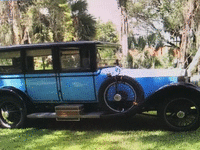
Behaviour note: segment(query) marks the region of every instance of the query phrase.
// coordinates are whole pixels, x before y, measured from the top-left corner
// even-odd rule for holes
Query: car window
[[[105,67],[109,67],[118,65],[117,61],[119,60],[115,58],[117,57],[113,54],[113,56],[111,52],[110,54],[110,50],[112,53],[112,49],[105,49],[107,50],[103,49],[103,50],[98,48],[97,51],[97,56],[96,54],[97,60],[96,59],[97,63],[97,67],[100,68]]]
[[[78,47],[69,47],[67,48],[62,48],[60,51],[61,68],[64,71],[73,69],[88,70],[90,69],[90,51],[86,48],[81,48],[81,49]]]
[[[0,52],[0,73],[20,73],[22,72],[21,65],[20,51],[12,51],[10,52]]]
[[[51,49],[46,49],[42,50],[30,50],[26,52],[27,59],[27,63],[28,69],[29,71],[46,70],[53,70],[52,58],[52,54]]]
[[[79,68],[81,67],[80,62],[80,52],[78,48],[66,48],[68,49],[63,49],[60,51],[61,67],[62,70],[75,69]]]

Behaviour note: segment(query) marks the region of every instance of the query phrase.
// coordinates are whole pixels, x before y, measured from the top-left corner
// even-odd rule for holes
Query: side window
[[[21,66],[21,62],[20,51],[13,51],[9,52],[0,52],[0,73],[21,73],[22,71]]]
[[[43,50],[29,50],[26,52],[27,60],[27,66],[29,71],[46,70],[53,70],[52,57],[52,53],[51,49],[45,49]]]
[[[77,69],[81,67],[80,62],[80,50],[77,48],[68,48],[66,49],[61,49],[60,53],[61,67],[62,70],[75,69]]]
[[[90,55],[89,50],[85,49],[80,49],[77,47],[67,47],[69,48],[64,48],[60,50],[61,69],[64,71],[66,70],[75,69],[87,70],[90,69]]]

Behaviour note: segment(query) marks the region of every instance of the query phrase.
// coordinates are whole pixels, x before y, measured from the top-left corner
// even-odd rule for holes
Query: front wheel
[[[163,104],[162,105],[159,110],[159,114],[161,118],[162,121],[171,129],[177,131],[183,131],[194,130],[198,128],[199,126],[200,121],[199,116],[199,107],[195,101],[189,98],[175,98],[167,101]]]
[[[117,76],[115,77],[111,77],[106,80],[102,85],[99,91],[99,98],[101,106],[101,108],[102,108],[108,112],[113,113],[119,113],[134,114],[135,109],[137,105],[144,101],[144,93],[142,88],[137,81],[132,78],[125,76]]]

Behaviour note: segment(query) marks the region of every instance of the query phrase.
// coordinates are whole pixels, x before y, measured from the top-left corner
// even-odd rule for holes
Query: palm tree
[[[84,0],[78,0],[80,1],[76,1],[71,4],[72,13],[72,17],[74,21],[75,33],[76,39],[74,40],[93,40],[95,36],[96,32],[96,27],[95,29],[96,22],[94,18],[89,14],[87,12],[87,2]]]

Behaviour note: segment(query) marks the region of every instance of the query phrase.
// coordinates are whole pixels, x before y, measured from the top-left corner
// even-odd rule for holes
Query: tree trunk
[[[20,22],[20,13],[19,8],[17,2],[18,1],[12,1],[12,11],[13,21],[12,23],[13,27],[14,43],[12,44],[21,44],[22,39],[22,35],[21,30],[22,32]]]
[[[126,57],[128,53],[128,23],[127,14],[125,9],[122,5],[121,8],[121,40],[123,55]]]
[[[189,76],[191,76],[193,72],[194,73],[196,70],[196,66],[198,65],[200,58],[200,46],[195,56],[189,66],[188,65],[187,74]]]
[[[188,54],[191,47],[191,45],[193,42],[191,37],[193,33],[192,32],[192,28],[194,23],[194,19],[195,13],[194,15],[197,0],[189,0],[186,4],[186,6],[184,12],[184,27],[181,39],[181,50],[182,54],[181,57],[181,61],[179,65],[181,65],[181,68],[186,68],[189,64],[189,62],[188,62],[186,57]]]
[[[29,33],[29,28],[27,27],[26,26],[23,33],[25,33],[23,35],[22,44],[31,44],[31,41]]]
[[[192,61],[189,65],[187,71],[188,76],[191,76],[196,70],[197,65],[199,64],[200,56],[200,41],[199,43],[200,38],[199,33],[200,35],[200,28],[199,19],[200,21],[199,15],[200,5],[199,0],[190,0],[188,3],[190,4],[188,8],[188,14],[189,14],[185,22],[187,23],[187,27],[186,28],[188,32],[190,31],[190,35],[189,33],[187,33],[187,38],[189,39],[187,45],[187,47],[184,44],[185,52],[187,52],[186,49],[186,48],[191,48],[188,46],[191,46],[191,43],[194,42],[195,45],[196,43],[196,49],[198,49],[198,50],[195,55],[195,56]],[[192,38],[188,36],[191,35],[191,33],[192,29],[193,29],[195,36],[196,39],[193,41],[192,40],[191,42]],[[184,58],[186,56],[185,54]],[[186,13],[185,15],[187,15]]]
[[[126,10],[127,9],[123,6],[121,5],[119,6],[121,10],[121,26],[120,41],[121,46],[122,44],[122,49],[123,59],[122,61],[123,67],[126,67],[124,68],[128,67],[127,58],[126,60],[128,53],[128,18]]]

